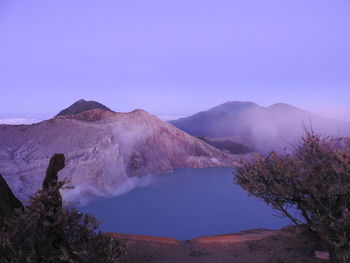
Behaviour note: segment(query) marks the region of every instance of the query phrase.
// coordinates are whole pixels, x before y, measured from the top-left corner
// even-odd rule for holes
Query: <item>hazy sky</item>
[[[0,118],[43,118],[51,116],[80,98],[99,101],[116,111],[128,111],[139,107],[158,115],[188,115],[233,100],[253,101],[264,106],[279,102],[285,102],[318,113],[350,121],[350,0],[344,0],[193,0],[155,1],[111,0],[0,0]]]

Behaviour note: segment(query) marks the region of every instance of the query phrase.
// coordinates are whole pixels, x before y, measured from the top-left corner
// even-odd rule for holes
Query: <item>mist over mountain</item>
[[[341,136],[350,136],[350,123],[340,121],[326,118],[317,115],[303,110],[288,104],[282,103],[275,104],[268,107],[263,107],[252,102],[247,102],[233,101],[227,102],[216,107],[198,113],[188,117],[170,121],[170,123],[186,132],[195,136],[200,136],[219,139],[218,138],[224,137],[235,142],[243,140],[239,137],[245,138],[245,145],[252,147],[261,152],[266,152],[272,150],[282,151],[285,147],[289,147],[297,142],[304,132],[304,128],[311,128],[316,132],[328,135]]]
[[[175,168],[194,167],[232,166],[238,158],[233,155],[227,154],[219,150],[142,110],[137,110],[127,113],[115,113],[109,110],[99,108],[75,114],[60,116],[33,125],[0,125],[0,172],[6,179],[18,197],[25,199],[40,188],[50,157],[55,153],[64,153],[66,157],[66,167],[60,172],[60,179],[67,178],[75,188],[64,193],[65,200],[72,201],[82,201],[83,197],[116,195],[127,191],[141,184],[148,184],[150,179],[149,175],[170,172]],[[70,108],[75,108],[76,103]]]
[[[77,101],[67,108],[59,112],[56,116],[72,115],[74,114],[83,113],[81,112],[97,109],[102,109],[107,111],[114,112],[104,105],[98,102],[94,101],[87,101],[83,99],[82,99],[78,101]]]

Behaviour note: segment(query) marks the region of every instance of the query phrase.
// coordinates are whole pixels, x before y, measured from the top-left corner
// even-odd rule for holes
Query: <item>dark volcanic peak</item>
[[[56,116],[62,116],[78,114],[83,112],[92,110],[97,109],[102,109],[107,111],[114,112],[102,104],[95,101],[87,101],[83,99],[81,99],[73,104],[67,108],[58,113]]]
[[[65,119],[72,119],[84,121],[89,122],[106,121],[107,121],[113,117],[115,113],[114,112],[98,108],[98,109],[89,110],[81,112],[76,114],[59,116],[60,118]]]

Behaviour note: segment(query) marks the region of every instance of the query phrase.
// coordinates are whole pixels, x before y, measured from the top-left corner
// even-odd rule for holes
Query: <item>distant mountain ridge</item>
[[[98,102],[94,101],[87,101],[83,99],[82,99],[78,101],[77,101],[67,108],[59,112],[55,117],[60,116],[72,115],[81,113],[87,111],[97,109],[102,109],[108,111],[113,112],[113,111],[104,105]]]
[[[66,166],[60,175],[60,179],[68,178],[75,189],[66,191],[65,198],[74,201],[85,196],[113,195],[130,190],[141,182],[145,175],[171,172],[174,168],[181,168],[190,167],[194,168],[220,166],[234,166],[239,158],[223,152],[161,120],[143,110],[137,110],[127,113],[115,113],[108,110],[98,108],[71,115],[63,115],[32,125],[0,125],[0,173],[4,176],[15,193],[23,200],[40,188],[49,159],[53,153],[64,153],[66,157]]]
[[[268,107],[263,107],[252,102],[231,101],[220,105],[205,111],[200,112],[188,117],[170,121],[173,125],[192,135],[213,138],[230,137],[239,136],[251,139],[252,143],[247,145],[262,152],[266,152],[274,149],[280,151],[294,143],[300,138],[304,131],[303,129],[312,127],[315,131],[325,134],[337,136],[350,136],[350,123],[325,118],[298,108],[288,104],[282,103],[274,104]]]

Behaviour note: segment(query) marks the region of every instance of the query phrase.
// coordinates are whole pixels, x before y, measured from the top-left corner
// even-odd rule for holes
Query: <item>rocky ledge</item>
[[[128,252],[122,261],[123,263],[144,262],[151,262],[156,263],[165,262],[169,263],[176,262],[196,262],[205,263],[214,262],[218,263],[222,262],[257,263],[308,263],[327,262],[328,252],[322,252],[322,246],[313,242],[301,227],[290,226],[279,230],[257,229],[243,231],[238,233],[212,236],[196,238],[191,240],[181,241],[172,238],[113,233],[105,233],[105,235],[117,238],[124,241]]]

